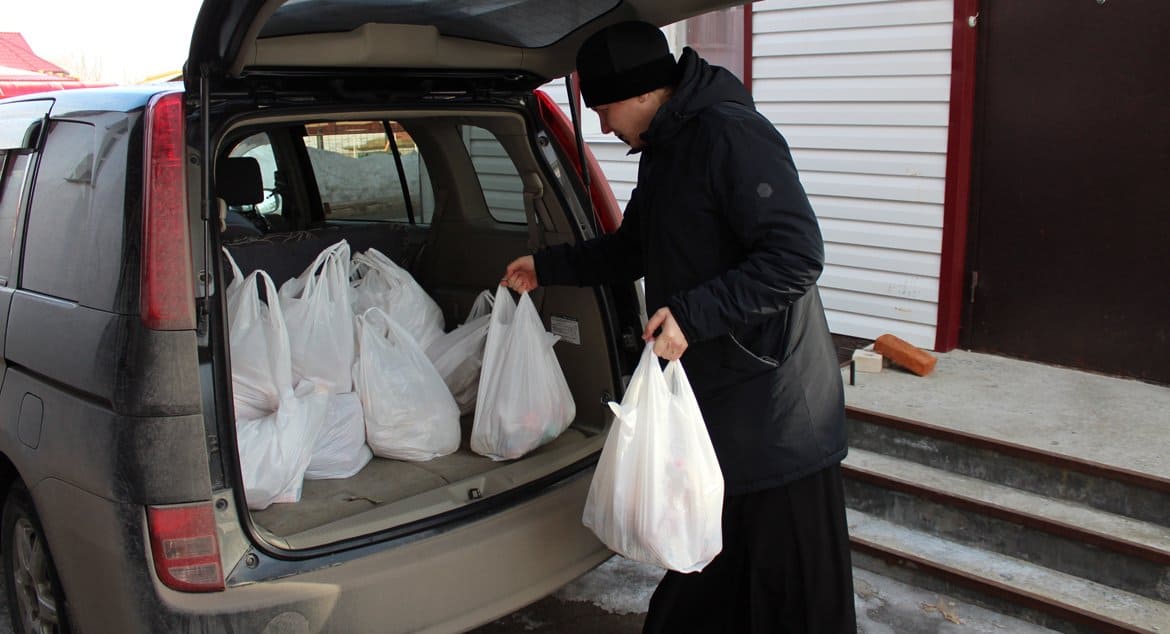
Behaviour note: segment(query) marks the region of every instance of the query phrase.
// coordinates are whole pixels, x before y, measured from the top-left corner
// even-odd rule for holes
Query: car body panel
[[[63,575],[62,583],[80,613],[109,615],[104,621],[87,623],[87,632],[174,631],[217,631],[458,632],[474,627],[536,600],[603,562],[612,555],[580,522],[581,505],[590,482],[590,470],[541,495],[494,514],[464,524],[392,544],[366,547],[337,558],[318,558],[300,563],[303,571],[285,578],[233,587],[217,593],[182,593],[162,586],[146,567],[135,568],[127,563],[149,557],[141,506],[113,503],[57,479],[46,480],[32,491],[57,558],[85,562],[88,568],[101,574]],[[550,535],[558,540],[556,557],[540,556]],[[532,552],[535,556],[517,560],[516,552]],[[282,625],[292,629],[267,630]]]

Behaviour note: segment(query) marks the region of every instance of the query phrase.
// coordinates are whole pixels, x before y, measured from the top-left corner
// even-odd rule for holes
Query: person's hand
[[[531,291],[539,286],[537,279],[533,255],[528,255],[516,259],[507,266],[506,271],[500,283],[519,293]]]
[[[649,319],[643,334],[643,339],[648,342],[653,341],[654,345],[653,352],[659,357],[671,361],[679,359],[686,350],[689,345],[686,338],[668,307],[663,307],[656,311]],[[657,337],[653,335],[661,326],[661,331]]]

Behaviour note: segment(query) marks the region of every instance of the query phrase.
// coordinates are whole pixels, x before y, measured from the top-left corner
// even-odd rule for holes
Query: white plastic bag
[[[490,322],[492,305],[494,297],[490,291],[483,291],[476,299],[465,322],[454,330],[441,336],[426,348],[426,353],[445,382],[455,399],[461,414],[471,413],[475,407],[487,333]]]
[[[353,477],[372,459],[372,453],[366,442],[366,434],[360,397],[354,392],[330,395],[324,418],[323,426],[304,477],[308,479],[339,479]]]
[[[359,344],[358,359],[354,367],[354,381],[363,406],[367,442],[375,455],[386,458],[416,461],[425,461],[457,451],[461,438],[458,407],[439,374],[411,335],[379,308],[374,306],[355,318]]]
[[[334,393],[352,392],[351,372],[355,348],[349,285],[350,248],[347,242],[342,240],[322,251],[310,266],[297,278],[290,279],[281,286],[279,295],[289,333],[294,381],[304,378],[327,387]]]
[[[324,419],[329,397],[328,390],[304,380],[295,391],[289,389],[281,400],[275,413],[259,419],[236,421],[237,442],[248,508],[261,511],[274,503],[296,502],[300,500],[305,472]]]
[[[229,345],[232,367],[233,402],[237,419],[249,420],[262,418],[276,411],[285,390],[291,390],[292,382],[289,340],[285,322],[280,308],[274,283],[266,272],[257,270],[245,277],[229,254],[227,256],[235,277],[225,290],[228,311]],[[258,291],[258,284],[262,284],[269,302],[275,302],[271,308],[261,300]]]
[[[257,270],[245,277],[225,249],[233,274],[233,280],[225,289],[227,304],[237,444],[247,503],[252,510],[262,510],[273,503],[299,501],[305,472],[324,419],[328,393],[309,381],[301,383],[294,392],[292,385],[291,355],[286,324],[274,283],[267,273]],[[262,283],[269,304],[265,304],[259,297],[257,283]]]
[[[424,350],[445,332],[444,314],[435,302],[408,272],[378,250],[371,248],[353,256],[353,313],[358,316],[371,307],[379,307],[415,338],[420,348]]]
[[[721,519],[724,485],[722,474],[699,408],[680,361],[671,361],[663,372],[651,344],[647,346],[620,405],[610,402],[616,417],[609,432],[589,489],[582,520],[610,549],[630,559],[685,573],[700,571],[722,550]]]
[[[527,292],[515,303],[506,287],[500,286],[496,293],[487,336],[470,444],[473,451],[496,460],[516,459],[558,437],[575,418],[575,404],[553,348],[559,337],[546,332],[540,317]]]

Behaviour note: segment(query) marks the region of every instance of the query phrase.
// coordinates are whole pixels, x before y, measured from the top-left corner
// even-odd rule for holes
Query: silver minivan
[[[554,349],[575,402],[576,416],[561,436],[519,459],[494,461],[468,449],[472,413],[464,414],[459,451],[424,463],[375,457],[351,477],[305,481],[299,501],[250,510],[244,492],[233,402],[231,338],[223,293],[233,276],[224,249],[244,273],[263,268],[279,284],[300,274],[323,248],[345,239],[354,252],[375,248],[411,273],[442,310],[448,329],[461,322],[481,291],[495,288],[508,261],[537,247],[586,239],[616,229],[622,215],[592,155],[578,144],[579,130],[540,86],[571,73],[576,49],[587,36],[609,23],[638,18],[662,25],[733,3],[702,0],[208,0],[200,10],[182,83],[42,93],[0,101],[0,350],[0,486],[4,492],[2,532],[4,573],[16,632],[454,632],[481,625],[546,595],[612,555],[581,524],[582,506],[611,416],[605,402],[619,397],[640,351],[643,313],[635,285],[540,289],[532,295],[546,328],[562,337]]]

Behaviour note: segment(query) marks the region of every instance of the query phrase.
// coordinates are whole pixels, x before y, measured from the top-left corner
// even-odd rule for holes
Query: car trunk
[[[486,102],[375,110],[307,110],[234,119],[217,135],[216,162],[225,166],[227,156],[256,158],[261,167],[265,199],[244,205],[212,183],[212,196],[221,201],[221,214],[236,221],[220,224],[218,240],[246,274],[257,268],[270,273],[277,286],[301,273],[321,250],[344,238],[355,254],[374,247],[410,273],[442,310],[447,332],[464,321],[477,294],[496,289],[507,262],[539,246],[575,241],[592,235],[594,225],[560,163],[564,154],[544,131],[534,131],[536,111],[531,93]],[[622,376],[638,346],[618,344],[637,328],[637,312],[627,289],[548,287],[531,293],[545,327],[564,336],[553,348],[575,401],[576,417],[559,437],[516,460],[496,461],[470,450],[473,413],[461,416],[462,439],[457,452],[423,462],[375,457],[353,477],[304,481],[300,500],[249,512],[256,533],[278,549],[312,548],[395,528],[429,525],[437,518],[471,508],[486,509],[503,496],[532,494],[590,466],[601,449],[610,414],[605,402],[620,393]],[[222,363],[232,358],[228,350],[210,353]],[[211,338],[227,344],[230,333]]]

